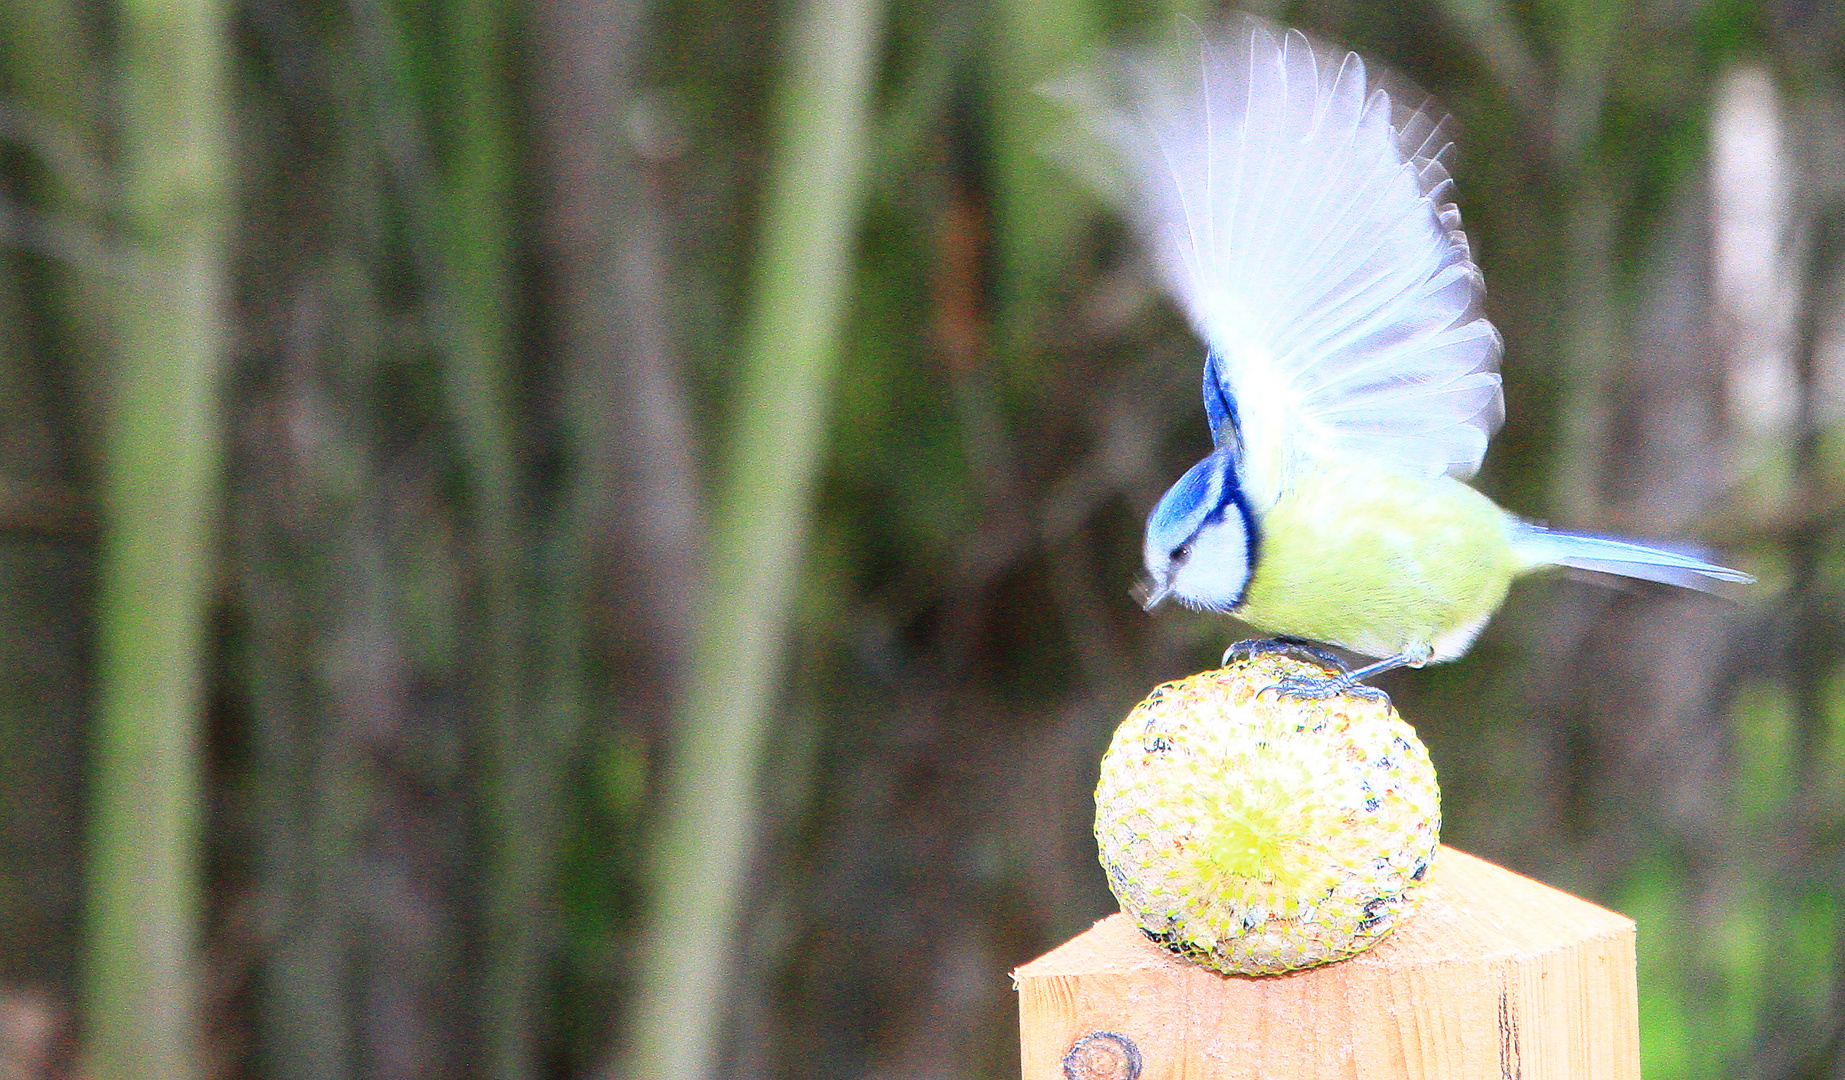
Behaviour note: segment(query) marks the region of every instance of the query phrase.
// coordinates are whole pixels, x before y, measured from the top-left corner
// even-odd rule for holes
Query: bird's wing
[[[1105,144],[1098,182],[1117,197],[1152,250],[1161,275],[1209,346],[1214,373],[1229,392],[1245,448],[1280,484],[1301,456],[1330,451],[1359,456],[1418,474],[1472,476],[1504,411],[1497,365],[1502,339],[1481,313],[1484,288],[1449,193],[1444,123],[1421,111],[1403,110],[1354,54],[1318,49],[1302,34],[1244,18],[1208,33],[1188,23],[1167,48],[1112,54],[1111,63],[1051,88],[1076,105],[1085,127]]]

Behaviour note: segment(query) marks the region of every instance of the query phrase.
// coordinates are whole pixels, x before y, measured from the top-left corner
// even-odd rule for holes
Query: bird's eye
[[[1169,555],[1170,562],[1175,564],[1182,563],[1188,559],[1191,552],[1191,546],[1190,541],[1179,545],[1172,549]]]

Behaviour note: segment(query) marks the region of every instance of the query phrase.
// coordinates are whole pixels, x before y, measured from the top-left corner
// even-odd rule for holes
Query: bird
[[[1468,485],[1505,413],[1499,365],[1503,338],[1483,312],[1485,286],[1452,198],[1450,120],[1390,72],[1367,68],[1364,59],[1250,15],[1207,26],[1189,21],[1152,46],[1114,50],[1103,61],[1045,88],[1075,111],[1079,169],[1117,202],[1162,281],[1206,346],[1202,399],[1214,449],[1170,486],[1147,518],[1139,599],[1149,611],[1169,597],[1192,608],[1230,614],[1273,639],[1238,643],[1229,653],[1304,649],[1334,672],[1280,688],[1307,698],[1347,692],[1383,671],[1460,658],[1501,605],[1514,578],[1560,566],[1710,591],[1754,579],[1694,553],[1619,538],[1555,530],[1520,519]],[[1375,659],[1351,669],[1315,643]]]

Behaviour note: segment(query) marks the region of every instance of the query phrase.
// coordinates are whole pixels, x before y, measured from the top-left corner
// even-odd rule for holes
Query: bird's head
[[[1138,590],[1142,605],[1150,610],[1169,595],[1192,607],[1228,611],[1242,603],[1257,555],[1257,528],[1239,480],[1239,460],[1234,445],[1223,446],[1192,467],[1164,494],[1148,519],[1144,551],[1147,576]]]

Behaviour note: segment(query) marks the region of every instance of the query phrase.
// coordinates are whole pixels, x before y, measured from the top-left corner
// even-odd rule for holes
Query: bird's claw
[[[1296,639],[1279,638],[1240,641],[1234,644],[1224,653],[1223,664],[1227,666],[1233,659],[1279,654],[1309,661],[1330,672],[1328,677],[1301,675],[1285,676],[1259,691],[1258,695],[1273,691],[1278,698],[1308,701],[1321,700],[1347,695],[1374,701],[1389,701],[1384,692],[1361,682],[1347,665],[1332,653]]]
[[[1282,654],[1306,660],[1342,676],[1348,672],[1347,665],[1332,653],[1299,640],[1284,638],[1271,639],[1255,639],[1236,642],[1226,650],[1220,666],[1226,666],[1234,659],[1245,659],[1263,655]]]
[[[1313,701],[1343,696],[1353,696],[1372,701],[1387,701],[1388,697],[1382,690],[1354,681],[1347,673],[1327,678],[1317,678],[1309,676],[1287,676],[1263,688],[1257,696],[1273,691],[1278,699]]]

